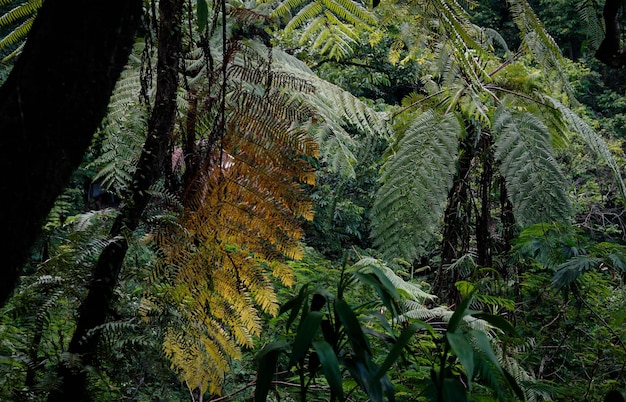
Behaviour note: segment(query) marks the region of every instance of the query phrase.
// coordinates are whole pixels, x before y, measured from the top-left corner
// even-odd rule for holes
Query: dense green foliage
[[[146,2],[144,27],[88,154],[49,216],[13,297],[0,311],[0,400],[42,400],[61,385],[59,366],[86,373],[91,400],[424,401],[603,400],[606,393],[626,391],[626,187],[623,180],[626,102],[624,69],[610,70],[592,58],[602,36],[601,6],[589,1],[358,1],[346,0],[237,2],[200,0],[184,5],[182,54],[177,54],[180,82],[166,156],[136,228],[120,231],[128,247],[103,323],[89,330],[85,338],[97,339],[96,359],[86,364],[68,349],[98,259],[115,238],[109,237],[120,212],[132,207],[134,182],[144,154],[158,76],[154,2]],[[0,1],[1,56],[16,51],[41,2]],[[10,58],[0,67],[0,78],[10,67]]]

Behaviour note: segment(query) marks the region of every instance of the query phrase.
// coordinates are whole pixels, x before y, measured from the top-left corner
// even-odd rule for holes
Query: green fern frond
[[[147,125],[147,109],[140,101],[141,84],[139,71],[135,69],[129,69],[123,73],[116,86],[109,102],[108,113],[97,136],[103,137],[101,145],[102,151],[99,157],[88,166],[97,171],[94,180],[100,181],[105,188],[117,190],[129,188],[136,163],[139,157],[144,140],[143,134]]]
[[[623,179],[620,168],[617,164],[606,143],[591,127],[584,119],[575,113],[556,99],[548,97],[547,99],[552,103],[557,110],[559,110],[569,129],[574,133],[580,136],[590,149],[604,160],[613,173],[614,179],[618,187],[622,201],[626,203],[626,185]]]
[[[25,3],[20,4],[15,7],[7,12],[0,16],[0,27],[4,27],[13,24],[18,21],[22,19],[27,19],[33,17],[41,6],[42,4],[42,0],[30,0]],[[6,4],[13,2],[14,1],[10,1]]]
[[[387,156],[382,169],[380,181],[382,185],[378,191],[372,211],[374,245],[386,255],[399,257],[409,261],[418,257],[420,245],[429,240],[441,219],[445,206],[447,193],[451,186],[456,167],[457,146],[461,128],[457,119],[454,115],[439,116],[431,110],[416,117],[410,125],[398,132],[387,152]]]
[[[436,296],[428,293],[423,290],[421,286],[415,283],[406,281],[399,276],[381,260],[370,257],[364,257],[352,266],[356,269],[365,269],[369,266],[373,266],[385,275],[403,298],[419,304],[427,301],[428,300],[434,300]]]
[[[12,27],[4,37],[0,39],[0,50],[11,49],[11,52],[2,59],[2,62],[6,62],[20,53],[29,32],[39,9],[42,5],[42,0],[30,0],[17,4],[18,2],[14,0],[5,0],[0,2],[0,6],[8,6],[16,4],[13,8],[0,16],[0,28],[5,28]]]
[[[315,90],[306,95],[306,100],[316,112],[316,121],[308,128],[320,147],[320,160],[334,171],[348,177],[355,177],[354,167],[357,161],[357,152],[360,148],[346,128],[355,128],[367,137],[372,138],[388,137],[390,132],[388,113],[377,111],[366,103],[337,86],[321,79],[314,74],[306,65],[296,58],[277,49],[274,49],[273,58],[275,68],[288,74],[302,77],[311,83]]]
[[[323,3],[320,1],[315,1],[308,4],[299,11],[297,15],[293,17],[285,27],[284,29],[285,33],[289,33],[298,28],[306,24],[310,21],[316,21],[316,17],[320,15],[323,11],[324,7]],[[311,24],[317,32],[320,27],[322,22],[326,20],[320,19],[317,23],[313,22]]]
[[[502,108],[497,111],[493,127],[496,148],[495,157],[500,163],[500,171],[506,181],[506,188],[513,206],[516,221],[523,227],[542,222],[557,222],[566,223],[571,219],[572,213],[571,203],[564,184],[566,180],[553,154],[551,143],[551,137],[546,126],[534,115],[527,113],[519,113]]]
[[[605,33],[603,28],[603,24],[601,20],[601,13],[599,13],[599,8],[597,0],[579,0],[576,4],[576,9],[581,19],[584,31],[585,30],[592,49],[597,49],[604,38]]]
[[[567,93],[574,94],[563,67],[564,63],[559,46],[547,32],[530,5],[527,0],[507,0],[513,20],[519,29],[523,45],[540,65],[545,71],[555,75]]]
[[[553,285],[557,288],[560,289],[568,286],[584,273],[587,272],[600,265],[600,259],[587,255],[579,255],[571,258],[555,267],[555,273],[552,280]]]
[[[23,42],[30,31],[35,18],[34,16],[23,22],[6,35],[0,40],[0,49],[5,49],[10,47],[19,42]],[[6,58],[2,61],[5,61],[9,58]]]
[[[351,47],[359,37],[358,30],[366,30],[378,22],[376,18],[360,1],[350,0],[310,0],[306,1],[296,0],[286,0],[277,6],[271,14],[272,17],[290,17],[283,31],[288,34],[300,29],[304,30],[299,39],[300,44],[310,42],[312,50],[316,50],[321,54],[325,54],[332,58],[337,59],[345,58],[353,52]]]

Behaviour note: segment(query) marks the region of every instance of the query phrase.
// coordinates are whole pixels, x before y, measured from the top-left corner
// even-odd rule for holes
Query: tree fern
[[[418,256],[420,244],[424,244],[432,236],[442,217],[446,202],[446,197],[456,170],[455,164],[458,140],[461,130],[459,123],[454,115],[439,116],[431,110],[416,117],[405,127],[400,127],[387,153],[380,179],[381,185],[372,211],[374,244],[386,255],[400,257],[410,261]]]
[[[530,114],[522,114],[504,109],[499,109],[496,115],[493,128],[496,148],[495,157],[500,163],[500,171],[506,181],[507,192],[512,203],[516,221],[523,226],[544,222],[557,222],[566,223],[571,219],[572,211],[567,189],[563,184],[567,182],[553,154],[551,143],[551,137],[546,126],[536,117]]]

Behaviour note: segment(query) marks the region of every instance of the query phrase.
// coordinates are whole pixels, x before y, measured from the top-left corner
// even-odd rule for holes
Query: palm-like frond
[[[585,142],[589,148],[604,160],[612,172],[622,200],[626,202],[626,185],[623,179],[620,168],[617,164],[606,143],[583,118],[554,98],[548,97],[547,98],[561,114],[563,119],[566,123],[568,128],[574,133],[580,136]]]
[[[566,74],[563,68],[563,57],[559,47],[552,37],[548,34],[544,27],[529,4],[527,0],[508,0],[510,10],[513,20],[519,29],[523,45],[526,49],[541,66],[546,73],[555,76],[566,91],[571,94],[573,93]]]
[[[20,50],[33,23],[39,9],[44,1],[40,0],[30,0],[19,3],[14,0],[1,0],[0,6],[15,4],[15,7],[4,14],[0,16],[0,28],[13,27],[4,37],[0,39],[0,50],[12,48],[17,44],[17,48],[7,55],[2,61],[4,62],[15,56]]]
[[[581,19],[592,49],[597,49],[604,38],[605,32],[603,28],[603,24],[601,21],[601,14],[598,10],[600,9],[597,0],[579,0],[576,4],[577,11]]]
[[[310,127],[312,135],[320,147],[320,160],[327,165],[335,172],[348,177],[355,177],[354,166],[361,151],[368,149],[361,143],[357,144],[349,129],[359,131],[367,138],[373,138],[388,137],[390,132],[388,113],[378,111],[353,95],[337,86],[319,78],[303,63],[295,57],[275,49],[273,55],[273,61],[276,69],[308,80],[315,90],[306,94],[306,100],[316,112],[316,123]]]
[[[320,53],[336,59],[342,59],[351,54],[353,45],[357,43],[360,30],[366,30],[377,22],[376,17],[361,2],[354,0],[288,0],[279,4],[271,14],[272,17],[290,17],[283,31],[288,34],[300,29],[302,30],[299,40],[299,44],[311,43],[312,50],[316,50]]]
[[[305,96],[314,89],[306,80],[287,72],[268,68],[271,58],[264,47],[256,47],[239,45],[227,65],[227,93],[222,106],[212,101],[210,93],[198,92],[206,98],[198,102],[195,131],[201,143],[212,138],[216,143],[201,152],[202,161],[192,187],[183,194],[184,211],[179,221],[178,230],[172,227],[167,235],[158,235],[168,290],[162,303],[173,305],[177,319],[172,322],[165,336],[164,348],[173,365],[190,387],[219,392],[230,358],[240,358],[239,347],[252,347],[253,339],[261,334],[261,313],[278,313],[278,303],[274,290],[274,278],[290,286],[294,277],[285,260],[300,258],[302,253],[300,241],[302,235],[301,220],[312,218],[311,204],[306,197],[302,187],[315,182],[315,174],[308,162],[318,155],[318,147],[305,129],[314,112]],[[216,115],[223,106],[223,131],[217,139],[214,134]]]
[[[500,171],[506,182],[506,188],[513,206],[516,221],[523,226],[527,226],[542,222],[568,222],[572,214],[571,204],[564,184],[566,180],[553,154],[550,134],[546,126],[534,115],[527,113],[519,113],[502,108],[496,113],[493,130],[496,148],[495,157],[500,163]]]
[[[439,116],[431,110],[415,118],[408,127],[401,129],[388,150],[380,178],[381,185],[373,207],[373,231],[374,245],[380,249],[385,255],[399,257],[409,261],[417,257],[419,253],[419,246],[430,239],[441,219],[445,207],[446,197],[451,186],[456,167],[455,163],[457,154],[458,138],[461,132],[460,124],[454,115]]]

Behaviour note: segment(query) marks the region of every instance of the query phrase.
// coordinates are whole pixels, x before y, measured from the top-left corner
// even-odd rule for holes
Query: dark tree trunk
[[[129,199],[124,205],[110,232],[111,240],[100,256],[90,283],[88,294],[79,309],[77,325],[68,349],[69,353],[81,357],[83,365],[93,365],[96,361],[96,351],[99,338],[96,329],[106,322],[113,294],[128,246],[125,236],[137,228],[140,218],[149,200],[148,190],[164,173],[166,163],[171,163],[169,152],[171,144],[176,108],[176,93],[178,85],[178,66],[181,53],[181,33],[180,24],[182,13],[183,0],[160,0],[159,5],[159,13],[160,19],[158,41],[157,88],[155,103],[148,125],[148,135],[134,177]],[[88,401],[86,372],[80,368],[61,365],[58,371],[63,383],[49,395],[49,401]]]
[[[508,192],[507,194],[505,179],[501,177],[500,180],[500,202],[502,230],[502,249],[498,251],[503,255],[507,255],[512,248],[512,242],[516,235],[516,227],[512,204],[508,198]],[[509,272],[505,266],[500,272],[503,278],[505,279],[509,278],[510,274],[517,276],[516,272]],[[518,282],[516,279],[516,285]]]
[[[454,284],[458,279],[456,274],[448,275],[444,268],[469,250],[469,241],[470,233],[469,222],[471,215],[471,211],[469,207],[468,182],[473,157],[471,147],[461,143],[462,151],[459,160],[459,169],[449,192],[447,205],[444,216],[443,236],[441,250],[441,260],[433,288],[433,293],[437,295],[444,301],[455,302],[455,289]]]
[[[46,0],[41,8],[29,34],[27,42],[12,71],[0,91],[0,192],[2,199],[0,214],[4,234],[0,253],[3,259],[0,286],[0,306],[4,305],[12,293],[23,265],[57,196],[62,192],[72,173],[79,165],[97,127],[105,114],[109,99],[115,84],[128,58],[141,14],[141,0]]]
[[[477,217],[476,230],[477,252],[477,265],[484,267],[492,267],[492,255],[493,237],[491,231],[492,220],[491,211],[491,194],[493,182],[493,168],[492,137],[487,133],[482,133],[481,137],[482,149],[481,153],[482,165],[482,171],[480,181],[480,211]]]

